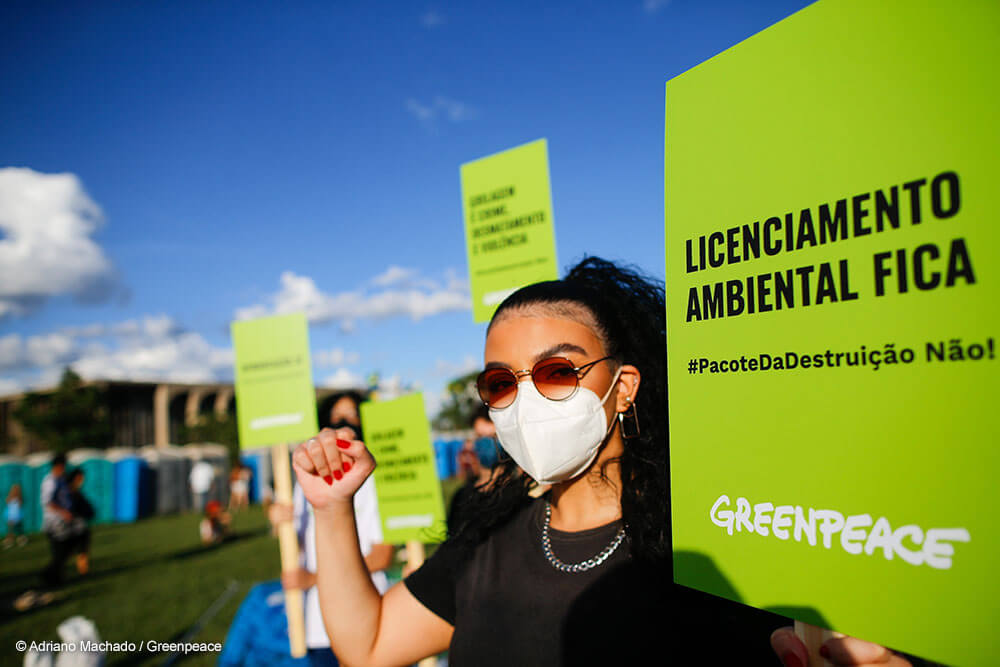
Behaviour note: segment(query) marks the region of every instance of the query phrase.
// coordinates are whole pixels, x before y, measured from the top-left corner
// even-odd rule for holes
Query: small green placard
[[[397,399],[380,402],[366,402],[361,405],[361,415],[365,430],[366,444],[376,460],[375,480],[384,538],[387,543],[402,543],[413,540],[425,542],[438,541],[444,534],[445,517],[440,482],[437,475],[428,422],[421,394],[412,394]]]
[[[365,425],[365,443],[376,460],[375,485],[385,541],[395,544],[416,540],[423,542],[437,542],[444,534],[444,502],[441,496],[441,485],[434,462],[434,451],[423,397],[418,393],[388,401],[361,403],[361,423]]]
[[[303,441],[318,432],[315,391],[312,381],[307,322],[303,313],[233,322],[231,326],[235,360],[235,390],[240,446],[246,448]]]
[[[546,139],[541,139],[530,143],[462,165],[460,170],[470,284],[474,321],[480,322],[488,321],[499,304],[511,293],[522,286],[559,277],[556,258]]]
[[[676,582],[949,664],[996,664],[996,621],[1000,616],[1000,537],[992,518],[1000,460],[1000,381],[996,345],[1000,328],[1000,244],[996,208],[1000,178],[1000,92],[995,71],[1000,59],[1000,4],[993,2],[914,3],[901,0],[822,0],[666,84],[665,208],[671,500]]]

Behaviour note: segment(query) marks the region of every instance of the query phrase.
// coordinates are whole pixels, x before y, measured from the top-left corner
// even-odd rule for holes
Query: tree
[[[85,386],[80,376],[67,367],[64,371],[57,389],[53,392],[29,392],[11,414],[26,431],[41,441],[54,452],[65,452],[74,448],[87,447],[106,448],[111,444],[112,436],[106,390],[95,386]]]
[[[194,425],[181,427],[178,434],[181,444],[212,443],[226,445],[231,463],[235,463],[239,458],[240,451],[238,439],[238,431],[237,420],[233,414],[227,413],[220,415],[214,413],[207,415],[202,415]]]
[[[448,397],[433,422],[435,428],[443,431],[452,430],[467,430],[476,411],[482,404],[476,386],[477,371],[476,371],[450,381],[447,387]]]

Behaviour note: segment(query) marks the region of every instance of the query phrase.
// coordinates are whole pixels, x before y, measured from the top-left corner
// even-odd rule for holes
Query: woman
[[[334,651],[347,664],[404,665],[449,648],[450,664],[624,664],[682,656],[687,665],[692,647],[706,665],[730,654],[749,664],[760,663],[759,646],[773,663],[766,637],[778,618],[672,585],[669,541],[664,300],[662,287],[636,273],[590,257],[572,269],[565,279],[528,286],[508,297],[495,312],[486,335],[485,370],[477,382],[504,449],[513,457],[474,501],[476,506],[421,569],[380,597],[368,581],[354,535],[351,495],[375,468],[373,457],[349,432],[326,430],[295,450],[293,461],[298,479],[316,514],[319,598]],[[805,664],[805,648],[785,630],[775,633],[775,650],[787,664]],[[885,650],[847,638],[830,642],[831,657],[852,664],[840,650]],[[549,484],[552,490],[540,499],[530,497],[534,485]]]
[[[307,656],[312,667],[336,665],[321,613],[320,600],[316,587],[317,575],[316,522],[299,484],[294,489],[292,506],[274,504],[268,514],[274,524],[289,520],[294,522],[300,545],[300,568],[282,573],[283,588],[304,590],[305,624]],[[392,545],[383,543],[382,532],[374,483],[373,478],[359,487],[353,498],[357,544],[364,556],[364,565],[372,583],[380,594],[388,589],[388,579],[384,570],[391,566],[394,553]],[[319,424],[325,429],[347,429],[341,432],[351,439],[362,439],[362,426],[360,416],[361,394],[352,390],[326,397],[319,406]]]

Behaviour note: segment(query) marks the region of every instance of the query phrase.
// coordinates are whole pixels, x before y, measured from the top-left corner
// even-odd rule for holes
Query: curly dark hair
[[[641,434],[624,441],[624,452],[619,459],[622,480],[621,499],[623,522],[634,560],[653,561],[665,558],[670,550],[668,504],[668,446],[665,329],[665,294],[663,284],[647,276],[634,267],[616,264],[597,257],[587,256],[570,270],[563,279],[528,285],[509,296],[495,312],[491,324],[509,312],[542,304],[556,312],[565,311],[568,317],[582,310],[593,318],[592,325],[605,350],[616,362],[634,365],[640,370],[641,380],[635,402]],[[469,499],[467,519],[462,525],[449,526],[450,537],[463,545],[474,546],[530,502],[531,479],[519,473],[515,462],[508,460],[500,463],[494,480]]]

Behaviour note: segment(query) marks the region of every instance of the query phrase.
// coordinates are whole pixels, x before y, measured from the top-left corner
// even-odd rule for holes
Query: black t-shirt
[[[609,664],[690,664],[689,650],[703,641],[709,662],[731,654],[744,664],[779,664],[768,646],[770,631],[791,621],[672,584],[669,562],[658,567],[640,566],[629,557],[627,540],[601,565],[585,572],[567,573],[555,569],[546,558],[541,543],[545,501],[535,501],[470,552],[446,541],[405,583],[411,593],[430,610],[455,627],[449,653],[449,664],[461,667],[468,665],[554,665]],[[590,530],[570,534],[549,528],[553,553],[565,563],[577,563],[596,556],[612,542],[621,526],[620,521]]]

